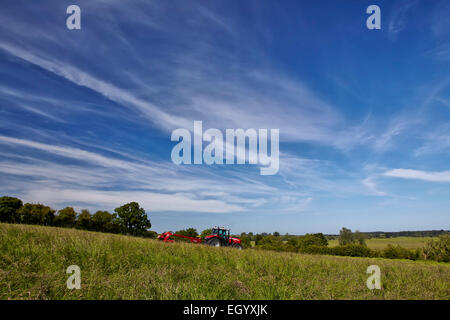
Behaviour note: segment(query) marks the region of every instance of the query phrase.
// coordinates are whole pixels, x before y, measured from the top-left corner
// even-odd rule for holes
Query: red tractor
[[[222,227],[220,228],[215,226],[212,230],[212,234],[208,236],[206,236],[204,240],[207,245],[216,246],[216,247],[225,246],[229,246],[240,250],[242,247],[241,241],[239,238],[231,237],[230,234],[230,229],[226,229]]]
[[[191,243],[202,243],[203,240],[206,245],[214,246],[217,247],[226,246],[238,249],[243,249],[240,238],[230,237],[230,230],[222,227],[214,227],[212,230],[212,234],[205,237],[204,240],[202,238],[192,237],[177,234],[170,232],[166,232],[158,236],[158,239],[165,242],[174,242],[174,240],[169,238],[172,236],[189,239]]]

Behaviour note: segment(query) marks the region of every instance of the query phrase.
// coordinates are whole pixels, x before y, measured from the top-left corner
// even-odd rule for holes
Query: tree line
[[[338,238],[339,245],[332,247],[328,246],[328,236],[323,235],[322,233],[308,234],[302,236],[288,235],[281,236],[277,231],[272,234],[263,233],[261,234],[245,233],[241,234],[242,243],[253,244],[254,249],[259,249],[302,253],[360,257],[377,257],[393,259],[426,260],[432,260],[442,262],[450,262],[450,236],[447,231],[440,235],[439,239],[428,241],[423,248],[409,249],[396,245],[389,244],[386,248],[379,250],[369,248],[366,244],[367,234],[357,231],[353,231],[345,227],[340,230]]]
[[[23,204],[22,200],[14,197],[4,196],[0,198],[0,222],[26,224],[72,228],[92,231],[131,235],[155,238],[157,234],[147,229],[152,228],[148,216],[143,208],[141,208],[137,202],[130,202],[114,209],[113,213],[106,211],[99,210],[92,214],[85,208],[78,213],[71,207],[66,207],[57,211],[48,206],[38,203],[27,203]]]
[[[367,238],[385,238],[408,237],[436,237],[450,233],[449,231],[441,229],[443,230],[433,230],[413,231],[409,231],[387,232],[383,231],[365,232],[361,232],[362,235]],[[338,239],[340,235],[324,235],[329,239]]]

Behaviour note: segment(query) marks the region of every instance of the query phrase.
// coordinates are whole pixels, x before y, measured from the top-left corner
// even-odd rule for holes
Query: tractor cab
[[[230,237],[230,230],[228,229],[216,227],[214,227],[211,234],[217,236],[218,236],[227,242]]]

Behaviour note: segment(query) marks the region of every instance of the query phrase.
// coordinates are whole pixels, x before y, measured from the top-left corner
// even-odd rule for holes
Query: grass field
[[[438,237],[396,237],[394,238],[376,238],[366,239],[366,243],[369,248],[374,249],[382,249],[386,248],[390,244],[395,245],[399,245],[404,248],[409,249],[422,248],[428,240],[438,239]],[[336,246],[339,244],[337,239],[335,240],[329,240],[329,246]]]
[[[329,256],[307,255],[256,250],[239,250],[181,243],[161,243],[156,240],[49,227],[0,224],[0,299],[7,299],[450,299],[450,265],[442,263]],[[366,268],[374,263],[381,268],[382,290],[369,290],[366,286]],[[69,265],[78,265],[81,269],[81,290],[70,290],[65,287],[68,276],[65,271]]]

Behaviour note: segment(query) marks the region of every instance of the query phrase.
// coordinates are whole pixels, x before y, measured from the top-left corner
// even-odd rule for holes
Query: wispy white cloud
[[[380,191],[377,186],[377,185],[374,180],[373,177],[369,177],[363,180],[362,179],[362,184],[368,189],[375,195],[379,196],[383,196],[387,195],[384,191]]]
[[[438,127],[432,131],[425,133],[423,137],[425,141],[421,147],[417,148],[413,153],[417,156],[421,156],[443,151],[450,149],[450,123],[446,123]]]
[[[78,203],[93,208],[113,208],[129,202],[136,201],[148,211],[168,212],[172,211],[191,212],[217,213],[236,212],[245,211],[245,208],[219,200],[204,200],[194,199],[181,194],[167,194],[145,191],[147,192],[131,191],[102,191],[93,189],[89,190],[69,189],[54,189],[42,188],[24,192],[23,197],[29,201],[34,202],[44,202],[59,207],[69,204]]]
[[[172,49],[167,56],[159,57],[155,64],[151,57],[140,56],[135,59],[143,64],[135,64],[120,74],[120,79],[125,78],[133,83],[132,90],[123,86],[126,81],[113,82],[119,77],[102,77],[98,74],[91,73],[76,64],[76,59],[70,59],[71,63],[53,55],[49,49],[57,46],[66,35],[56,32],[50,38],[46,38],[46,46],[32,41],[27,42],[28,47],[11,39],[0,42],[0,48],[14,56],[45,69],[77,85],[88,88],[129,109],[151,120],[153,126],[167,131],[179,127],[189,128],[194,120],[204,120],[210,127],[223,128],[282,128],[281,140],[319,143],[341,149],[347,149],[364,143],[366,133],[363,127],[348,123],[335,106],[299,80],[295,80],[281,72],[275,72],[273,68],[262,62],[252,66],[243,66],[232,53],[223,48],[208,45],[208,38],[212,34],[202,32],[194,37],[188,36],[189,43],[179,36],[176,45],[191,48],[191,50]],[[199,4],[191,8],[182,8],[193,13],[192,19],[183,20],[187,27],[196,29],[198,25],[208,24],[210,28],[214,27],[226,31],[223,41],[232,43],[239,42],[239,32],[234,28],[233,21],[228,21],[205,6]],[[149,21],[159,26],[158,31],[170,37],[174,31],[171,23],[155,13],[165,11],[159,5],[151,3],[154,10],[148,10],[147,17],[138,6],[131,5],[125,9],[134,17],[133,22],[146,28],[154,28],[145,23]],[[115,3],[104,9],[108,20],[114,29],[118,29],[119,19],[114,13]],[[116,61],[107,56],[102,66],[106,70],[105,74],[114,73]],[[8,28],[15,29],[18,37],[27,32],[23,22],[11,22]],[[73,57],[85,57],[90,54],[84,47],[70,47]],[[87,43],[101,43],[96,31],[85,35]],[[260,48],[256,42],[246,47],[252,57]],[[165,77],[157,76],[153,68],[160,68],[164,70]],[[139,50],[131,50],[134,45],[129,43],[128,55]],[[113,36],[121,37],[120,32],[108,32]],[[149,99],[149,93],[159,96],[157,99]],[[15,24],[20,24],[20,28],[13,28]],[[222,62],[227,61],[226,66]]]
[[[396,139],[403,136],[407,132],[412,128],[424,122],[424,119],[419,117],[414,114],[403,114],[393,117],[389,120],[387,125],[381,133],[374,136],[372,145],[375,151],[384,152],[393,148],[396,144]]]
[[[449,41],[448,43],[450,32],[450,22],[448,18],[448,15],[450,11],[450,3],[447,1],[439,1],[433,8],[430,18],[430,26],[432,33],[434,37],[440,40],[447,40],[446,45],[450,45]]]
[[[24,139],[20,139],[11,137],[4,136],[0,136],[0,143],[9,144],[20,145],[26,147],[40,150],[48,152],[65,157],[90,162],[94,164],[111,167],[126,169],[130,169],[131,167],[129,162],[103,156],[96,153],[91,152],[83,150],[78,148],[57,146],[33,141]],[[138,164],[133,164],[134,168],[137,169],[141,168]]]
[[[425,55],[433,58],[437,60],[445,61],[449,61],[450,59],[450,42],[446,43],[440,44],[434,48],[425,53]]]
[[[12,44],[0,42],[0,49],[4,50],[12,55],[38,66],[56,74],[78,85],[86,87],[124,106],[131,107],[142,113],[152,121],[155,126],[168,130],[169,128],[180,127],[186,127],[191,124],[186,120],[177,116],[168,114],[150,102],[143,100],[135,96],[128,91],[122,89],[112,84],[97,78],[86,72],[66,63],[63,63],[54,58],[45,57],[45,55],[39,56]]]
[[[419,170],[407,169],[392,169],[384,173],[384,176],[408,179],[420,180],[434,182],[450,182],[450,171],[434,172],[428,172]]]
[[[388,28],[389,36],[391,40],[396,40],[399,33],[405,29],[408,21],[408,15],[409,11],[417,5],[419,1],[417,0],[409,0],[405,1],[398,1],[394,3],[392,10],[390,13],[388,24]]]
[[[450,107],[450,101],[449,99],[445,99],[441,97],[437,97],[435,100],[439,102],[445,106]]]
[[[224,128],[283,128],[281,139],[290,140],[318,142],[338,147],[344,147],[354,145],[359,143],[355,135],[348,135],[346,131],[339,132],[338,126],[344,122],[336,109],[321,100],[303,85],[278,74],[268,74],[251,72],[247,74],[247,81],[253,84],[229,81],[219,83],[206,75],[196,82],[191,82],[190,86],[182,88],[180,97],[185,103],[189,103],[189,114],[184,115],[178,111],[174,110],[170,113],[154,104],[140,98],[125,90],[92,75],[70,64],[61,62],[44,54],[37,54],[8,43],[0,42],[0,48],[15,56],[52,72],[78,85],[86,87],[122,105],[141,113],[151,120],[155,126],[165,130],[173,129],[177,127],[190,128],[194,119],[204,119],[211,127]],[[216,89],[200,94],[198,90],[215,82],[219,85]],[[179,78],[177,83],[185,83],[187,79]],[[185,68],[191,68],[188,64]]]
[[[283,154],[280,160],[280,175],[286,184],[290,185],[293,189],[304,190],[307,196],[318,194],[324,194],[342,197],[343,196],[388,196],[388,194],[378,190],[373,177],[364,177],[366,173],[358,171],[350,171],[344,169],[332,161],[318,160],[302,158],[287,154]]]
[[[0,163],[0,173],[25,178],[20,182],[14,180],[15,189],[19,188],[25,201],[37,201],[37,194],[42,195],[49,204],[59,205],[65,196],[74,201],[83,202],[91,206],[96,205],[94,200],[98,200],[100,205],[107,203],[106,199],[116,198],[115,204],[125,198],[121,194],[129,198],[133,197],[146,205],[155,202],[151,207],[165,211],[183,211],[214,212],[245,211],[277,200],[278,189],[252,179],[247,171],[237,177],[225,177],[207,168],[177,166],[171,163],[157,163],[134,157],[128,160],[114,158],[78,148],[53,145],[22,139],[0,136],[0,144],[14,146],[15,153],[21,149],[26,156],[4,153],[4,159]],[[57,159],[45,157],[45,154],[55,155],[78,161],[78,164],[69,164],[61,162]],[[96,198],[92,196],[83,198],[87,189]],[[160,206],[165,202],[173,202],[164,209]],[[32,153],[29,149],[34,149],[44,153],[38,154]],[[11,187],[6,182],[1,189],[6,190]],[[52,192],[56,196],[55,200],[50,200]],[[186,206],[181,206],[184,200]]]

